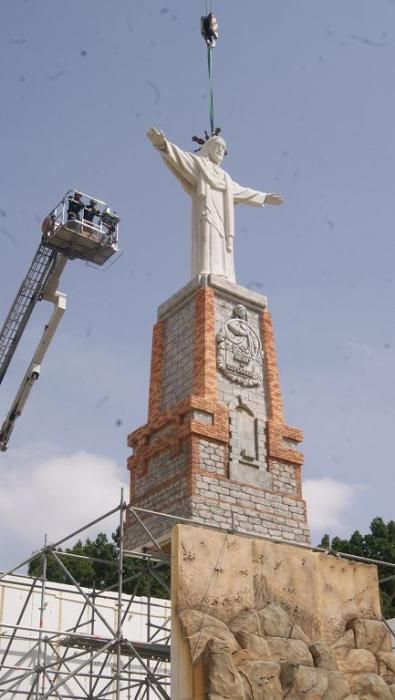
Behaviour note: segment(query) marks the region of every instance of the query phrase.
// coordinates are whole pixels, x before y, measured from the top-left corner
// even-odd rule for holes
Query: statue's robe
[[[230,177],[219,165],[215,165],[207,156],[186,152],[165,139],[164,145],[159,148],[164,161],[180,182],[185,190],[192,197],[192,277],[205,273],[214,273],[235,282],[235,275],[233,249],[234,227],[234,204],[241,203],[259,207],[264,205],[266,193],[243,187],[233,181]]]

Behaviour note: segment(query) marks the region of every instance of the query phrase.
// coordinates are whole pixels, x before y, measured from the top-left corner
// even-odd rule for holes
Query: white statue
[[[214,273],[235,282],[235,276],[233,250],[234,224],[234,204],[240,203],[261,207],[266,204],[281,205],[284,199],[276,194],[265,193],[242,187],[231,179],[229,175],[220,167],[226,151],[226,143],[221,136],[213,136],[206,141],[198,153],[186,152],[167,140],[162,132],[151,127],[146,134],[154,147],[159,150],[165,163],[181,183],[183,187],[192,198],[192,277],[204,273]]]

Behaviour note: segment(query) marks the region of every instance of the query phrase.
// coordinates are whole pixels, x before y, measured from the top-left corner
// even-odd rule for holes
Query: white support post
[[[34,353],[33,358],[23,379],[19,387],[18,391],[0,431],[0,451],[6,451],[9,439],[14,428],[15,422],[22,412],[31,390],[36,380],[40,377],[41,363],[46,353],[63,315],[66,309],[66,295],[57,291],[50,293],[47,292],[43,298],[54,303],[54,307],[53,312]],[[59,278],[58,274],[56,282]]]

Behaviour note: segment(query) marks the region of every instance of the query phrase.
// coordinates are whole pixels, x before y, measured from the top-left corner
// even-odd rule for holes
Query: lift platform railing
[[[44,220],[42,228],[43,237],[26,276],[21,285],[0,333],[0,385],[4,377],[36,302],[44,295],[46,286],[57,262],[61,256],[69,259],[80,258],[101,265],[118,251],[118,232],[119,216],[104,202],[79,191],[69,190]],[[77,216],[71,213],[70,205],[78,194],[80,211]],[[63,240],[59,232],[65,231]],[[92,217],[92,205],[94,212]]]
[[[80,200],[82,205],[79,217],[74,219],[74,224],[80,224],[83,228],[85,234],[89,233],[109,237],[111,238],[111,243],[117,250],[118,242],[118,228],[119,218],[115,212],[110,210],[108,206],[104,201],[97,199],[93,199],[91,196],[79,191]],[[62,199],[50,213],[47,218],[48,226],[55,230],[60,227],[70,224],[69,204],[75,194],[75,190],[69,190]],[[86,213],[89,209],[89,202],[93,202],[96,213],[93,219],[88,218]],[[51,236],[44,241],[47,242],[50,240]]]

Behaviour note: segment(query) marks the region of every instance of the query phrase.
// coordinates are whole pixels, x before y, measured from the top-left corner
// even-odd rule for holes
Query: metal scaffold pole
[[[44,615],[45,609],[45,595],[47,571],[47,554],[46,550],[47,544],[47,537],[45,534],[44,543],[44,550],[41,564],[42,568],[41,583],[41,591],[39,613],[39,627],[37,653],[37,665],[36,700],[39,700],[40,694],[43,695],[45,690],[45,677],[43,669],[45,668],[45,647],[45,642],[43,646],[43,642]],[[40,675],[41,677],[41,691],[40,688]]]
[[[121,650],[122,628],[122,601],[123,579],[123,558],[124,536],[124,499],[123,488],[121,491],[121,499],[119,513],[119,548],[118,571],[118,591],[117,614],[117,649],[116,666],[117,670],[116,675],[116,700],[121,700],[121,688],[120,683],[122,666],[121,665]]]

